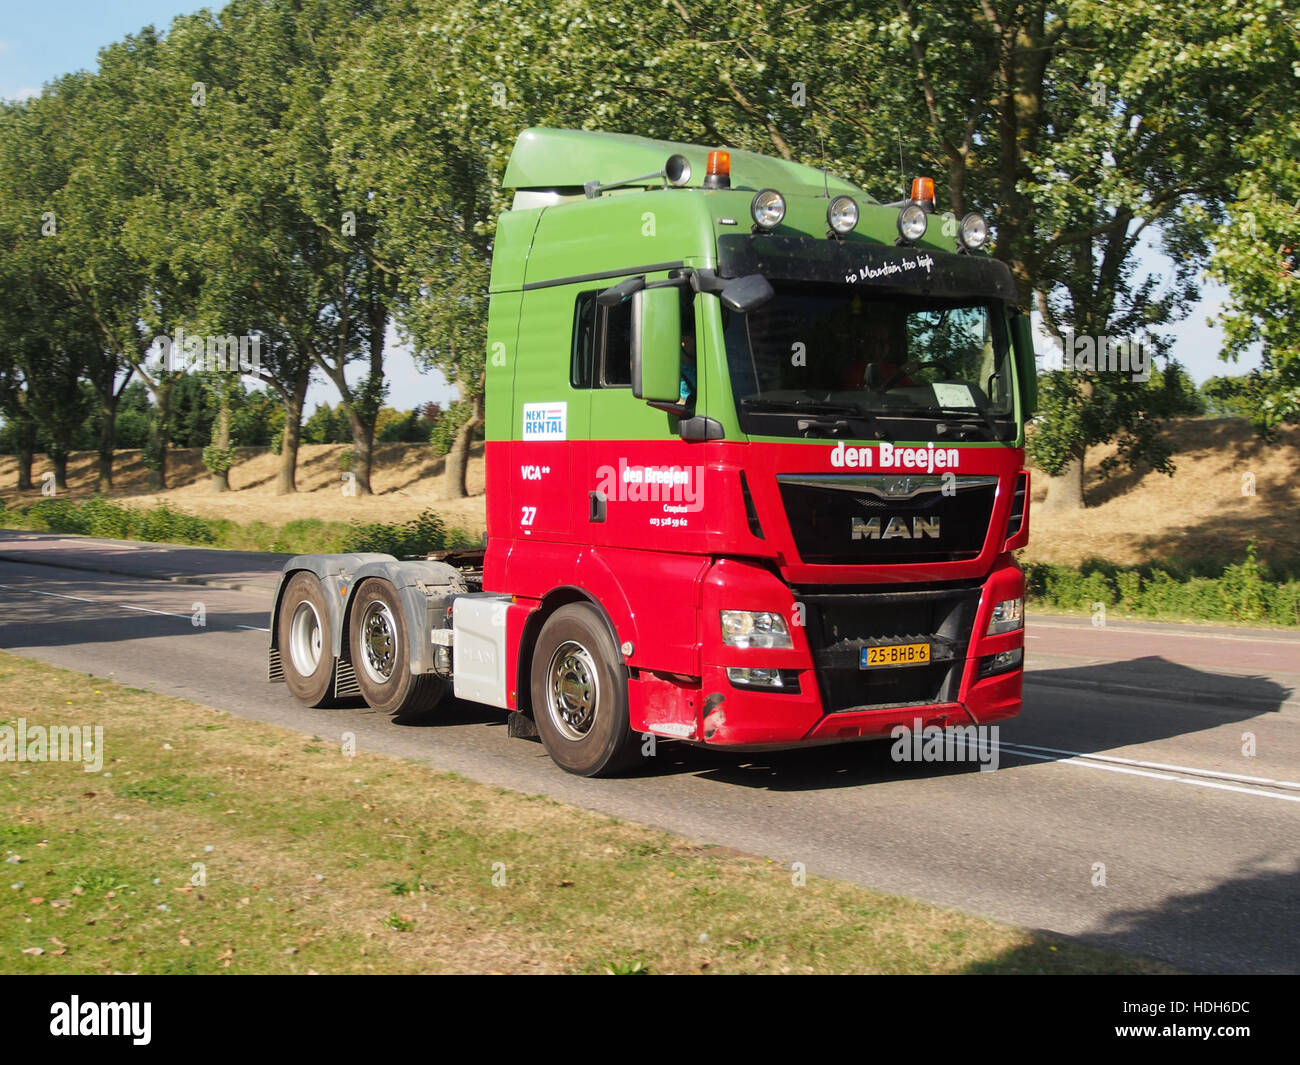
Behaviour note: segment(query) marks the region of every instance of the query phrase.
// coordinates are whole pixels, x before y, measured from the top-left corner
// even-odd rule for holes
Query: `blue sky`
[[[177,0],[0,0],[0,97],[15,99],[39,93],[43,84],[69,71],[94,68],[99,48],[151,24],[164,31],[175,16],[223,4],[192,4]],[[1259,363],[1256,355],[1237,366],[1220,362],[1221,331],[1206,324],[1227,294],[1219,285],[1206,285],[1201,304],[1173,332],[1176,355],[1198,382],[1218,374],[1243,372]],[[439,373],[420,373],[405,348],[389,346],[390,404],[403,410],[430,400],[446,403],[453,393]],[[308,403],[338,400],[334,386],[322,382],[314,386]],[[1162,263],[1158,254],[1143,255],[1144,269],[1159,271]]]

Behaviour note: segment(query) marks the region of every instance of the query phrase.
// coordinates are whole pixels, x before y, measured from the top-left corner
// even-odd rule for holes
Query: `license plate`
[[[860,664],[861,669],[873,668],[924,665],[930,662],[930,643],[911,643],[870,647],[861,649]]]

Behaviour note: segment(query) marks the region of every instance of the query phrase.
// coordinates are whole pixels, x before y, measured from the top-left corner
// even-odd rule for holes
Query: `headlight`
[[[859,219],[859,209],[856,203],[850,196],[837,196],[828,204],[827,215],[828,224],[833,232],[842,235],[849,233],[856,227]]]
[[[986,244],[989,236],[989,230],[985,219],[977,213],[969,213],[962,219],[959,229],[959,238],[962,245],[969,250],[974,251],[978,250]]]
[[[1014,631],[1023,627],[1023,598],[1018,597],[997,603],[994,607],[986,635],[992,635]]]
[[[723,610],[720,612],[723,641],[725,645],[741,648],[758,648],[791,649],[793,645],[785,620],[779,613]]]
[[[900,210],[897,221],[898,232],[905,241],[913,243],[921,238],[925,234],[928,224],[928,213],[918,204],[909,204]]]
[[[786,209],[785,200],[780,193],[772,189],[763,189],[756,193],[751,203],[751,215],[755,223],[761,228],[767,230],[774,228],[782,222]]]

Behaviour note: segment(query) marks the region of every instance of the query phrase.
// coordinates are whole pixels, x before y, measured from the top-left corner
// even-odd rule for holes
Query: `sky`
[[[39,94],[43,84],[71,71],[95,68],[98,49],[150,24],[163,31],[175,16],[223,4],[198,4],[173,0],[0,0],[0,97],[12,100]],[[1222,331],[1206,321],[1218,312],[1227,292],[1219,285],[1206,283],[1200,303],[1182,323],[1167,330],[1174,339],[1174,354],[1199,384],[1210,376],[1244,372],[1258,364],[1257,354],[1236,365],[1219,360]],[[417,368],[408,348],[398,345],[395,335],[390,335],[388,353],[389,405],[405,411],[431,400],[447,405],[455,393],[438,371],[424,372]],[[336,403],[339,395],[332,383],[315,383],[308,397],[308,410],[320,402]],[[1143,270],[1160,272],[1162,257],[1148,249],[1141,258]]]

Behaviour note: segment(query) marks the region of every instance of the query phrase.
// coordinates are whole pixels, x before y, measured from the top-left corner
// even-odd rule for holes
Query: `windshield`
[[[1011,440],[1016,436],[1010,350],[1000,303],[968,299],[954,300],[875,293],[852,287],[774,282],[775,297],[748,315],[723,310],[728,368],[743,431],[766,435],[874,437],[878,438]]]

